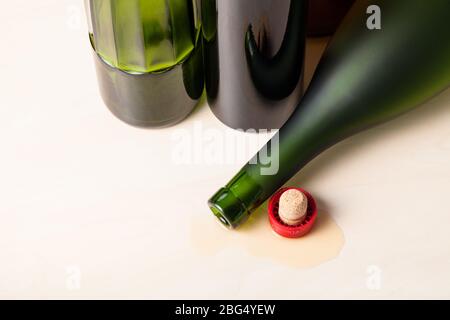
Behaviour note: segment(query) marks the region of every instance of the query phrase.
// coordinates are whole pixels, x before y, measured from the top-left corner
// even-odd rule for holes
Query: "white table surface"
[[[258,150],[259,137],[234,132],[220,124],[203,102],[187,120],[175,127],[162,130],[141,130],[125,125],[111,115],[100,99],[88,42],[81,0],[16,0],[3,3],[0,12],[0,268],[0,298],[337,298],[450,298],[450,91],[445,92],[418,109],[394,121],[352,138],[324,153],[294,178],[291,183],[305,187],[320,199],[320,209],[332,216],[346,240],[336,257],[310,267],[296,267],[264,255],[256,255],[238,244],[219,248],[208,254],[198,250],[192,236],[194,222],[214,220],[205,204],[206,200],[242,166],[246,157]],[[193,137],[197,127],[255,142],[242,161],[225,164],[216,163],[178,164],[173,162],[174,134],[184,132]],[[315,59],[325,42],[317,40],[310,43],[309,56]],[[311,74],[311,60],[307,74]]]

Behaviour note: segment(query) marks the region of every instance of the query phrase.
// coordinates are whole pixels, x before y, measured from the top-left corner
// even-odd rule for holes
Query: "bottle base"
[[[113,67],[107,63],[94,51],[94,60],[102,99],[111,112],[120,120],[135,127],[152,128],[162,128],[174,125],[186,118],[196,106],[203,92],[204,81],[199,64],[202,60],[201,50],[197,48],[192,53],[183,63],[165,71],[158,73],[134,74],[128,73]]]

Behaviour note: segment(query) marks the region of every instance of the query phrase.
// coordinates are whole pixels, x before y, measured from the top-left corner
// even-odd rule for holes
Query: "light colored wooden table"
[[[173,160],[174,136],[179,133],[195,138],[195,130],[224,133],[238,139],[248,139],[246,135],[231,131],[216,120],[204,102],[185,122],[173,128],[154,131],[134,129],[118,121],[107,111],[99,97],[80,1],[72,0],[10,1],[0,13],[2,45],[0,87],[1,92],[0,115],[0,298],[450,298],[450,91],[445,92],[425,105],[401,118],[350,139],[324,153],[291,181],[312,191],[320,201],[320,209],[333,218],[342,232],[345,242],[335,258],[311,267],[300,268],[260,255],[237,245],[219,248],[208,254],[198,250],[192,224],[212,218],[204,203],[208,197],[234,174],[263,141],[257,135],[251,138],[254,147],[248,149],[242,159],[225,163],[176,164]],[[323,39],[309,42],[308,76],[324,45]]]

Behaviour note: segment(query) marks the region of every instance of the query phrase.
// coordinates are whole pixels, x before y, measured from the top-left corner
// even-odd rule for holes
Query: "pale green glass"
[[[113,114],[123,121],[134,126],[158,128],[176,124],[188,116],[198,102],[203,90],[203,63],[200,33],[201,29],[199,0],[85,0],[91,43],[95,52],[94,57],[100,92],[105,103]]]
[[[110,65],[124,71],[135,73],[157,72],[170,68],[186,59],[194,49],[199,35],[200,23],[197,12],[199,9],[196,0],[90,0],[87,4],[91,16],[93,42],[96,52]]]

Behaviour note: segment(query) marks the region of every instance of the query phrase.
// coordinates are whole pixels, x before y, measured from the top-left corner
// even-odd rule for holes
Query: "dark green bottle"
[[[201,42],[200,0],[85,0],[88,17],[91,41],[95,54],[96,67],[102,96],[110,110],[120,119],[135,126],[152,127],[161,127],[173,124],[181,120],[189,114],[196,104],[203,91],[203,64]]]
[[[209,206],[217,217],[230,228],[238,227],[259,206],[299,170],[327,148],[356,133],[391,119],[411,109],[449,87],[450,81],[450,0],[358,0],[337,32],[319,65],[311,85],[295,112],[271,142],[263,150],[274,151],[271,157],[279,157],[279,170],[273,175],[262,175],[264,167],[257,155],[223,188],[210,199]],[[370,13],[377,12],[377,8],[381,9],[381,30],[368,28],[373,26]],[[279,139],[279,153],[274,149]]]

